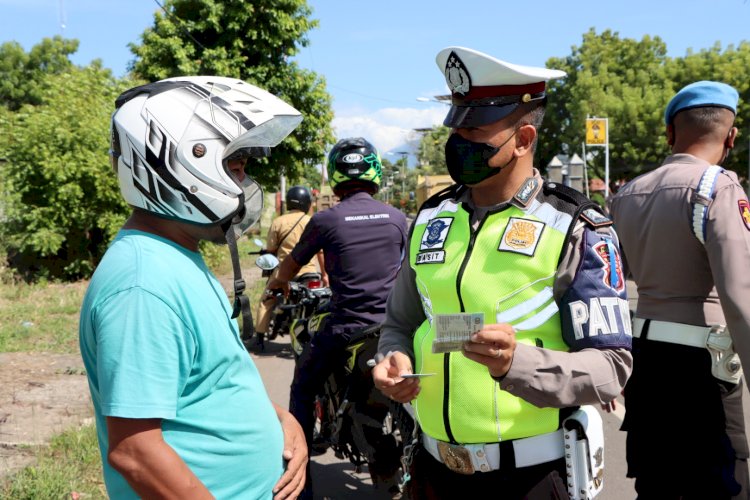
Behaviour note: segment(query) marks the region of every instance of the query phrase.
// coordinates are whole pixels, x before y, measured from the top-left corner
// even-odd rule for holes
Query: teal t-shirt
[[[199,254],[152,234],[122,229],[108,250],[93,276],[82,305],[80,324],[80,346],[93,401],[106,487],[112,499],[138,498],[120,474],[110,467],[106,459],[108,447],[106,417],[140,418],[161,418],[163,437],[217,499],[272,498],[272,489],[283,472],[283,434],[278,419],[256,368],[241,342],[236,322],[231,317],[231,306],[226,294]]]

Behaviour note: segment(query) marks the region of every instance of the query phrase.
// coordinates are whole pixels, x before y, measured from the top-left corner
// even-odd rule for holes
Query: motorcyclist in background
[[[268,232],[266,246],[263,252],[275,255],[281,263],[290,253],[299,240],[310,219],[309,213],[312,203],[312,196],[308,188],[301,186],[294,186],[286,192],[286,213],[274,219]],[[267,287],[262,296],[256,312],[255,321],[255,331],[262,335],[267,331],[275,304],[275,299],[269,291],[274,289]],[[318,273],[318,267],[311,261],[300,267],[295,277],[310,273]],[[322,260],[322,253],[318,253],[318,262],[322,276],[325,277],[325,272]],[[275,268],[269,278],[269,282],[277,276],[279,268]]]
[[[288,281],[317,253],[322,250],[332,293],[330,312],[325,324],[303,352],[296,366],[290,397],[290,410],[302,425],[309,446],[311,446],[314,423],[314,399],[335,367],[341,366],[346,358],[346,347],[352,334],[365,327],[381,322],[384,318],[386,300],[400,267],[405,250],[407,227],[405,214],[372,198],[379,189],[382,173],[380,156],[372,144],[362,138],[348,138],[338,142],[329,153],[327,168],[329,183],[341,201],[330,209],[314,214],[292,252],[281,264],[276,277],[269,281],[268,288],[288,290]],[[312,498],[312,485],[308,466],[308,478],[306,486],[300,498]]]

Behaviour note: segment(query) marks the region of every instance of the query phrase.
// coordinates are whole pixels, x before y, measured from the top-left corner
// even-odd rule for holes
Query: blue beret
[[[687,85],[682,89],[672,98],[665,111],[665,120],[666,124],[670,124],[678,112],[688,109],[700,107],[722,107],[731,110],[736,116],[736,110],[739,98],[738,92],[732,87],[724,83],[709,81],[700,81]]]

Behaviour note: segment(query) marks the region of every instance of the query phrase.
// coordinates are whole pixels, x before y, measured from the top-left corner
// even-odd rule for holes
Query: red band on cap
[[[534,84],[518,85],[479,86],[472,86],[468,94],[460,98],[467,100],[480,99],[490,97],[507,96],[527,94],[534,94],[544,92],[545,88],[545,82],[532,83]]]

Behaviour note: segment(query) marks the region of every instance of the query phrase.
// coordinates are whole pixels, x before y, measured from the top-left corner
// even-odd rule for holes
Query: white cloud
[[[385,108],[370,112],[360,109],[351,109],[337,112],[332,124],[336,134],[337,139],[361,136],[372,142],[382,155],[396,148],[403,147],[408,144],[415,144],[419,137],[412,129],[419,128],[427,128],[441,123],[447,112],[447,106],[443,105],[424,109],[406,108]]]

